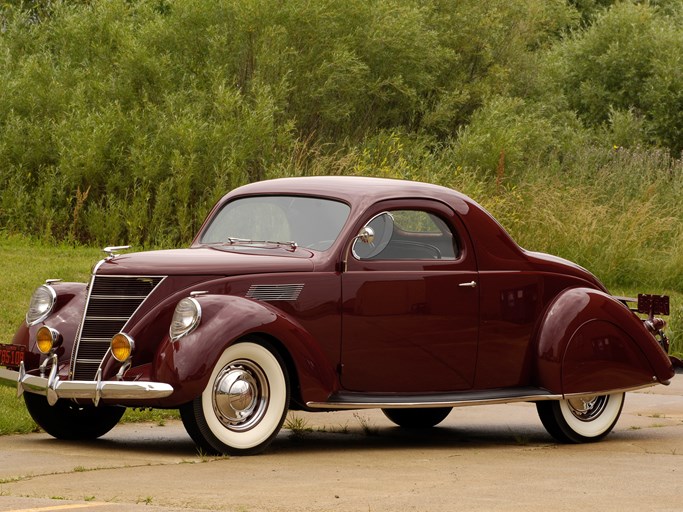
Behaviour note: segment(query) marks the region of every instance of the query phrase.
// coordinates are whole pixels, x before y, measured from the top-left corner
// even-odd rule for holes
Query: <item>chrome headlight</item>
[[[30,326],[37,324],[46,318],[51,312],[55,304],[57,295],[54,289],[48,285],[42,285],[35,290],[31,298],[26,316],[26,323]]]
[[[197,300],[193,298],[183,298],[177,305],[174,313],[169,331],[170,337],[174,341],[190,333],[199,323],[201,319],[201,307]]]

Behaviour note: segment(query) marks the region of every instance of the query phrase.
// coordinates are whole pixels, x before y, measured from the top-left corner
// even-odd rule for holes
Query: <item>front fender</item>
[[[11,343],[26,346],[25,365],[27,371],[35,370],[45,358],[38,350],[36,344],[36,333],[43,326],[48,326],[59,332],[63,341],[60,347],[56,351],[62,371],[59,377],[67,379],[70,358],[72,353],[77,332],[83,313],[86,296],[86,283],[56,282],[51,284],[57,296],[53,311],[42,321],[29,327],[25,322],[21,323],[14,335]]]
[[[667,383],[674,375],[672,364],[653,336],[649,333],[639,318],[620,302],[604,292],[587,288],[572,288],[564,291],[551,303],[542,319],[536,335],[536,384],[556,394],[594,393],[637,388],[658,382]]]
[[[223,295],[203,295],[195,297],[202,307],[202,321],[194,331],[174,342],[167,336],[158,349],[154,364],[155,380],[171,384],[175,390],[172,396],[163,402],[165,406],[176,406],[187,402],[198,396],[206,386],[213,368],[223,351],[229,346],[249,334],[265,335],[276,340],[285,352],[284,357],[293,364],[303,401],[324,401],[339,386],[333,363],[328,360],[312,336],[297,322],[270,304],[235,296]]]

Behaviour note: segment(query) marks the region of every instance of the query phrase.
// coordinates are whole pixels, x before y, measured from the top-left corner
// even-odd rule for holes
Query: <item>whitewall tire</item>
[[[612,430],[619,418],[624,402],[624,393],[614,393],[616,394],[598,395],[554,401],[537,402],[537,408],[540,419],[548,432],[558,441],[568,443],[581,443],[597,441],[603,438]]]
[[[278,434],[286,415],[289,403],[289,380],[286,367],[278,353],[265,341],[249,339],[232,345],[225,350],[216,362],[207,385],[200,396],[181,408],[181,417],[188,432],[200,449],[209,453],[230,454],[252,454],[262,452]]]

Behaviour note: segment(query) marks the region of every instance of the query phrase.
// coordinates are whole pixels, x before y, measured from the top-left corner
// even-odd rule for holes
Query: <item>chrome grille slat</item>
[[[76,347],[72,361],[72,380],[94,380],[99,366],[109,350],[110,341],[113,336],[124,329],[126,324],[142,304],[163,279],[163,276],[93,276],[81,326],[76,342]]]
[[[140,302],[140,297],[134,297],[118,298],[110,296],[96,296],[91,299],[89,306],[89,311],[91,316],[111,316],[130,317],[139,306]]]
[[[136,300],[140,298],[140,296],[138,295],[125,296],[105,295],[99,295],[91,297],[94,300]]]
[[[85,320],[96,321],[100,320],[104,321],[106,320],[115,321],[122,321],[124,322],[128,320],[128,317],[115,317],[109,318],[101,316],[89,316],[85,318],[87,319]]]
[[[109,345],[108,343],[98,347],[92,346],[88,346],[80,351],[78,362],[96,361],[100,362],[109,349]]]
[[[74,380],[94,380],[94,376],[95,376],[100,365],[100,361],[91,362],[90,360],[79,361],[78,369],[74,371]]]

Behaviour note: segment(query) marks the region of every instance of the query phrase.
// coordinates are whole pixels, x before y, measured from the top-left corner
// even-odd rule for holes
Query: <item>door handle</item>
[[[476,281],[471,281],[469,282],[461,283],[457,286],[461,287],[465,287],[476,288],[477,284]]]

